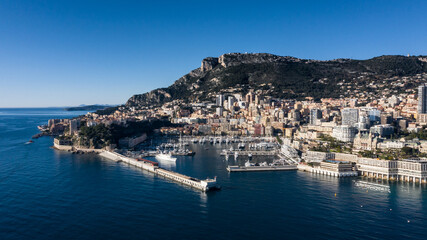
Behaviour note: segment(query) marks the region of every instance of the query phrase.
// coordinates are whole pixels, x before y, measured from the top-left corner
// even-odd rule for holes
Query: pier
[[[104,151],[98,155],[111,160],[124,162],[134,166],[148,171],[163,177],[167,178],[176,182],[184,184],[197,189],[205,192],[210,190],[219,189],[219,187],[216,182],[216,178],[214,179],[209,179],[201,180],[181,174],[175,172],[160,168],[156,162],[149,161],[144,159],[136,159],[124,156],[114,152]]]
[[[264,171],[281,171],[298,170],[296,165],[283,165],[281,166],[228,166],[227,169],[230,172],[245,172]]]
[[[221,152],[221,155],[225,156],[226,155],[232,155],[234,156],[237,152],[237,155],[242,156],[246,156],[250,155],[255,156],[274,156],[278,154],[278,151],[274,150],[270,151],[243,151],[245,150],[239,151],[240,150],[231,151],[227,150],[229,151],[225,151]]]

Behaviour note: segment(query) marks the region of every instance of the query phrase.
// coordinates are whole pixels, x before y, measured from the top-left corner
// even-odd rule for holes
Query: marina
[[[178,157],[176,164],[158,164],[169,171],[200,179],[217,176],[223,190],[205,192],[184,183],[178,183],[172,178],[149,172],[141,172],[139,168],[120,162],[105,159],[91,150],[79,155],[51,149],[52,142],[51,138],[40,138],[32,144],[23,145],[34,132],[34,127],[28,125],[28,117],[20,115],[18,119],[8,120],[12,127],[27,129],[19,139],[22,144],[14,147],[14,136],[19,136],[18,132],[4,132],[1,139],[4,159],[1,170],[4,177],[1,191],[4,204],[0,207],[5,216],[14,216],[2,226],[4,234],[13,226],[27,228],[28,238],[19,233],[6,235],[3,239],[45,239],[36,228],[28,228],[29,224],[40,229],[50,229],[53,235],[66,239],[99,238],[100,231],[89,233],[87,229],[99,229],[99,221],[108,221],[108,227],[102,229],[102,237],[118,239],[122,237],[133,239],[141,238],[168,239],[172,230],[175,238],[186,239],[190,236],[199,236],[202,230],[204,239],[221,239],[248,238],[237,234],[241,228],[259,240],[266,237],[265,229],[271,229],[269,237],[276,239],[283,237],[283,224],[287,225],[287,235],[293,239],[302,239],[307,225],[313,226],[313,231],[321,236],[325,228],[334,228],[339,239],[360,238],[360,234],[340,227],[353,225],[365,232],[371,232],[374,239],[390,239],[416,233],[414,239],[424,239],[427,188],[420,184],[403,184],[382,180],[376,180],[359,177],[353,179],[332,177],[298,171],[264,171],[228,172],[226,168],[230,165],[245,164],[248,156],[239,156],[238,161],[226,161],[219,155],[222,150],[232,145],[190,144],[189,149],[198,153],[193,157]],[[376,183],[390,187],[390,192],[356,185],[352,180]],[[167,219],[159,218],[159,214],[175,213],[180,214],[179,222],[184,225],[177,224],[174,216]],[[269,216],[271,221],[259,221],[259,209]],[[263,156],[254,156],[250,163],[266,161]],[[340,206],[341,211],[330,211],[331,202]],[[59,215],[53,219],[57,222],[56,228],[52,228],[52,211]],[[37,122],[47,121],[45,115],[37,116]],[[384,220],[390,224],[390,229],[382,230]],[[170,231],[164,231],[165,223],[174,228]],[[74,229],[64,235],[64,230],[70,225]],[[140,158],[156,161],[151,157],[140,157],[135,155],[134,159]],[[366,225],[367,210],[372,221]],[[294,216],[311,216],[296,221]],[[340,222],[331,222],[330,218],[339,218]],[[313,223],[309,220],[313,217],[320,220]],[[218,227],[212,228],[212,221],[217,223]],[[275,209],[261,209],[267,205]],[[245,222],[243,225],[230,223]],[[224,222],[224,215],[230,220]],[[35,191],[39,197],[34,197]]]
[[[181,141],[185,143],[204,144],[208,143],[213,144],[224,144],[226,145],[236,143],[257,143],[262,142],[267,143],[271,143],[275,142],[275,138],[271,137],[240,137],[226,136],[222,137],[214,136],[203,136],[201,137],[183,137]]]

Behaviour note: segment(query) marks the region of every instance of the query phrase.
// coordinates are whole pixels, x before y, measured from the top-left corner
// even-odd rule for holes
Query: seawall
[[[115,161],[121,161],[129,164],[143,169],[158,175],[172,180],[176,182],[184,184],[202,191],[207,191],[219,188],[216,183],[216,179],[211,179],[201,180],[194,178],[161,168],[148,161],[146,163],[142,158],[140,162],[136,159],[124,156],[120,154],[103,150],[99,155],[105,158]]]

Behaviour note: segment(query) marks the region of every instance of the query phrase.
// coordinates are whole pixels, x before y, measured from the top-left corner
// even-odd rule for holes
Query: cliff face
[[[285,57],[263,53],[247,54],[232,53],[222,55],[218,58],[210,57],[203,59],[200,67],[183,76],[167,88],[157,89],[147,93],[132,96],[127,102],[126,106],[136,106],[159,105],[172,100],[179,99],[187,101],[210,99],[215,92],[235,89],[244,92],[249,89],[262,90],[267,94],[274,97],[289,98],[303,98],[309,96],[316,98],[329,97],[338,97],[347,96],[349,89],[369,92],[379,90],[368,87],[380,83],[386,80],[426,73],[427,69],[426,57],[382,56],[366,60],[339,59],[327,61],[308,60],[291,57]],[[414,86],[402,85],[400,90]],[[347,85],[344,89],[342,84]]]
[[[211,70],[219,64],[218,58],[209,57],[204,59],[203,58],[201,65],[201,70],[202,72],[206,72]]]

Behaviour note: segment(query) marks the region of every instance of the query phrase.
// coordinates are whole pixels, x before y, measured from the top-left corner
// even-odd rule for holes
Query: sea
[[[337,178],[296,171],[227,173],[226,166],[234,163],[232,157],[227,161],[219,154],[225,146],[190,144],[190,148],[196,152],[195,157],[179,157],[175,164],[159,163],[165,168],[200,179],[217,177],[222,190],[205,193],[160,177],[131,166],[101,158],[97,155],[87,155],[73,154],[52,149],[53,137],[42,137],[29,144],[25,143],[38,132],[37,125],[46,124],[50,118],[69,118],[86,112],[68,112],[58,108],[39,109],[0,109],[0,238],[5,240],[20,239],[38,240],[57,239],[250,239],[427,239],[427,187],[418,184],[374,182],[361,178]],[[369,183],[381,184],[381,188],[369,187]]]

